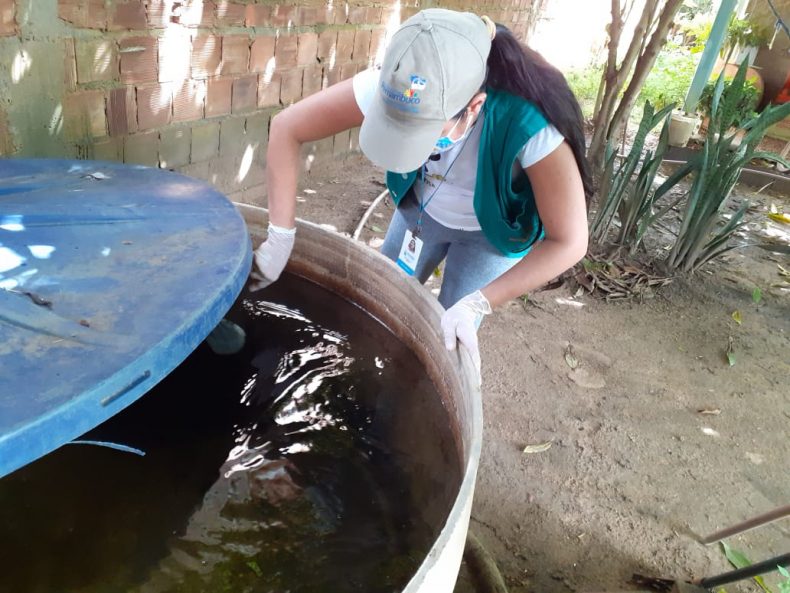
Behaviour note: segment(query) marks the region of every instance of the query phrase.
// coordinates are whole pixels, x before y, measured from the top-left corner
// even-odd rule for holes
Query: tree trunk
[[[616,111],[612,117],[609,129],[609,137],[614,138],[619,134],[630,113],[642,87],[654,64],[661,49],[665,43],[668,33],[674,22],[674,17],[683,4],[683,0],[668,0],[653,34],[640,57],[632,77]]]
[[[623,22],[623,13],[620,9],[619,0],[612,0],[612,21],[610,28],[608,60],[605,67],[593,122],[594,130],[588,155],[594,172],[600,171],[603,165],[607,143],[620,133],[646,78],[653,66],[660,50],[664,45],[670,28],[683,0],[647,0],[644,7],[630,44],[620,65],[617,64],[617,50],[621,37]],[[621,100],[617,100],[629,79],[630,75],[631,79]]]
[[[594,117],[594,130],[589,153],[589,157],[594,170],[599,170],[603,164],[606,143],[611,138],[610,127],[613,115],[616,109],[618,96],[626,82],[631,71],[637,61],[647,31],[652,28],[651,20],[657,9],[658,3],[662,0],[647,0],[630,44],[621,64],[617,66],[617,52],[622,31],[623,21],[618,0],[612,0],[612,24],[610,28],[609,54],[606,69],[605,85],[600,106]]]

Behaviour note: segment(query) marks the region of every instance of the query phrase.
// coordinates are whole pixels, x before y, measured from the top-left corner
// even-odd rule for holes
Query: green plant
[[[672,103],[681,104],[691,84],[698,62],[698,57],[690,52],[687,48],[674,44],[668,43],[666,47],[660,52],[655,64],[647,78],[640,92],[639,98],[640,102],[650,101],[658,110]]]
[[[597,212],[590,226],[590,235],[593,240],[600,243],[604,240],[617,215],[621,227],[616,242],[620,245],[628,248],[632,254],[637,250],[648,228],[679,202],[679,198],[657,210],[655,204],[691,170],[688,165],[680,168],[657,188],[653,189],[657,172],[668,146],[669,116],[675,104],[671,104],[656,112],[649,100],[645,105],[642,118],[630,151],[615,170],[616,152],[611,143],[607,144],[606,159],[599,193],[601,197]],[[642,155],[646,137],[662,120],[664,124],[655,151],[648,150]]]
[[[778,583],[780,593],[790,593],[790,572],[785,568],[781,566],[778,566],[777,569],[783,578],[783,580]]]
[[[733,17],[729,23],[725,47],[731,47],[738,46],[742,48],[751,47],[761,47],[765,45],[770,41],[771,35],[771,31],[767,28],[757,24],[748,19],[740,19]]]
[[[679,10],[678,15],[680,19],[691,21],[697,18],[698,16],[710,14],[713,10],[713,0],[686,0],[683,5]]]
[[[602,69],[601,66],[590,66],[584,69],[572,70],[566,73],[566,80],[581,106],[584,117],[591,117],[593,113],[596,98],[601,80]]]
[[[728,219],[724,214],[730,195],[745,165],[757,157],[787,164],[776,154],[757,151],[757,147],[769,127],[790,115],[790,103],[778,106],[770,106],[744,124],[745,135],[737,147],[732,146],[735,133],[729,133],[740,117],[739,106],[743,98],[748,64],[744,61],[730,84],[728,94],[724,94],[725,76],[721,73],[714,88],[710,110],[710,120],[704,144],[699,154],[686,164],[693,170],[693,176],[676,241],[672,247],[666,262],[668,269],[692,273],[709,261],[734,248],[729,241],[743,224],[743,218],[749,203],[745,204]]]
[[[735,101],[734,108],[736,112],[736,116],[734,126],[739,128],[747,122],[753,119],[756,115],[755,111],[761,95],[761,91],[749,80],[745,80],[742,88],[737,90],[738,97]],[[709,81],[701,95],[698,109],[701,113],[710,118],[713,99],[717,81]],[[736,92],[732,86],[733,80],[725,77],[722,94],[722,100],[726,101],[728,96],[732,93]]]

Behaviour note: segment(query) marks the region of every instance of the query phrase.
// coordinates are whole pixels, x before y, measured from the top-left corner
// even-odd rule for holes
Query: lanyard
[[[424,211],[435,196],[449,174],[453,166],[461,155],[469,138],[472,136],[477,120],[476,120],[470,128],[458,152],[444,173],[440,182],[430,195],[426,201],[424,198],[426,191],[425,173],[427,168],[427,162],[423,164],[420,170],[421,181],[423,189],[420,199],[418,219],[415,230],[413,232],[413,237],[418,237],[421,232],[422,226],[422,219]]]

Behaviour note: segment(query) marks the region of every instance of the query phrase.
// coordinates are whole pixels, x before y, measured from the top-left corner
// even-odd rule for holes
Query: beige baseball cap
[[[486,73],[486,64],[491,45],[491,38],[487,24],[478,15],[442,9],[426,9],[409,18],[393,35],[383,61],[377,92],[363,122],[360,133],[360,146],[364,154],[374,163],[390,171],[404,173],[418,169],[429,157],[445,123],[463,109],[483,84]]]

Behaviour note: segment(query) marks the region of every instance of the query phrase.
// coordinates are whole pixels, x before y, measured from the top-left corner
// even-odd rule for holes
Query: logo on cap
[[[382,81],[381,86],[385,101],[391,106],[404,111],[417,112],[421,100],[418,92],[425,89],[427,84],[427,80],[417,75],[410,75],[410,87],[402,92],[397,91]]]

